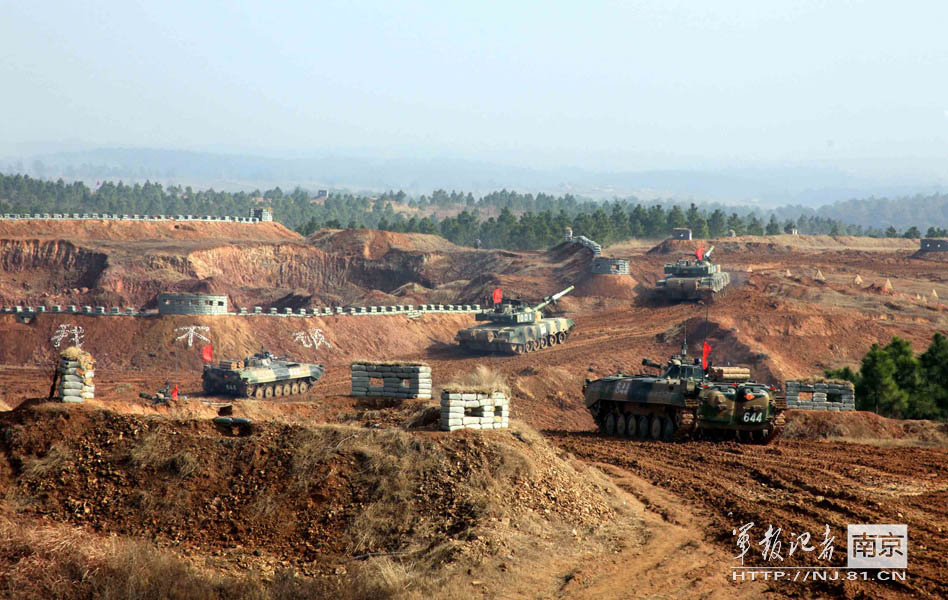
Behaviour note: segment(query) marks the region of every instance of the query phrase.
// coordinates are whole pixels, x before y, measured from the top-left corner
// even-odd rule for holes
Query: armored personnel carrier
[[[549,346],[564,343],[574,325],[571,319],[559,317],[545,317],[541,311],[547,306],[573,290],[573,285],[547,298],[533,307],[518,300],[506,300],[489,310],[475,314],[476,321],[485,321],[484,324],[462,330],[457,333],[456,338],[462,348],[472,351],[481,351],[520,354],[543,349]]]
[[[293,362],[287,357],[277,357],[265,350],[241,360],[221,360],[218,365],[205,365],[203,373],[203,388],[206,394],[220,394],[241,397],[251,397],[262,399],[304,394],[324,373],[324,365]]]
[[[749,442],[766,443],[778,434],[784,423],[785,400],[776,400],[774,387],[751,381],[749,369],[738,367],[709,367],[707,374],[698,360],[688,360],[684,345],[681,354],[673,356],[664,367],[648,359],[643,359],[643,365],[664,370],[661,375],[638,374],[628,375],[620,374],[595,380],[587,379],[583,389],[586,405],[602,433],[642,439],[665,440],[690,437],[729,438]]]
[[[704,252],[699,248],[695,254],[696,260],[680,259],[676,262],[664,265],[664,272],[666,276],[658,281],[656,289],[658,294],[672,300],[708,300],[721,291],[731,282],[729,273],[721,271],[720,266],[712,263],[710,259],[714,246]]]

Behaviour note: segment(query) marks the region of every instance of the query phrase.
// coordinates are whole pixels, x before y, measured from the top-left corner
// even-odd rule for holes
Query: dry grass
[[[140,442],[133,447],[129,454],[129,459],[132,464],[139,468],[162,471],[185,478],[194,474],[200,466],[199,458],[189,451],[185,450],[175,451],[172,445],[173,439],[159,430],[153,430],[141,438]]]
[[[503,374],[484,365],[477,365],[474,370],[464,375],[458,376],[443,386],[442,391],[466,393],[485,393],[502,392],[509,397],[510,389]]]
[[[73,450],[69,445],[64,442],[57,442],[52,445],[47,453],[43,456],[31,457],[24,462],[22,474],[30,478],[41,479],[48,476],[54,475],[69,468],[72,464],[74,459]]]

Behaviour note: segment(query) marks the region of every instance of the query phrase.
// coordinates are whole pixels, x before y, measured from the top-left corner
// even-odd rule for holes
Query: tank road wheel
[[[528,341],[526,344],[526,351],[529,353],[536,351],[536,343],[533,341]]]
[[[299,388],[299,383],[294,381],[291,385],[291,394],[294,395],[298,395],[300,391]]]
[[[276,397],[282,397],[283,393],[283,389],[282,385],[277,384],[273,386],[272,385],[273,392],[273,396]]]
[[[250,385],[248,385],[245,390],[243,396],[246,397],[250,398],[254,397],[254,395],[256,390],[256,386]]]
[[[543,349],[547,347],[547,338],[544,336],[539,339],[537,343],[539,349]]]
[[[517,344],[512,347],[515,354],[523,354],[526,350],[525,345],[523,344]]]
[[[606,436],[611,436],[615,435],[616,429],[616,419],[614,414],[610,413],[606,417],[604,421],[604,426]]]
[[[259,399],[263,399],[265,396],[265,387],[263,386],[258,386],[255,391],[254,393],[254,397],[259,400]]]
[[[300,381],[298,386],[299,388],[299,394],[301,395],[305,394],[308,391],[309,385],[304,379],[304,381]]]
[[[670,418],[666,416],[667,417],[661,417],[662,425],[662,439],[665,441],[670,441],[673,439],[676,429],[674,422]]]
[[[662,424],[661,417],[655,416],[651,416],[649,423],[649,434],[650,438],[654,440],[658,440],[661,438],[662,430]]]
[[[565,342],[566,336],[565,332],[560,331],[556,335],[556,339],[558,344],[561,344]]]
[[[641,439],[647,439],[649,430],[649,417],[645,415],[642,415],[637,418],[637,437]]]
[[[616,436],[623,437],[626,430],[627,423],[625,415],[620,413],[616,419]]]
[[[268,399],[273,397],[274,395],[274,389],[272,385],[269,385],[264,387],[264,397]]]
[[[290,384],[288,383],[287,383],[282,385],[283,392],[283,396],[290,396],[292,392],[292,388]]]
[[[636,416],[631,414],[626,416],[626,430],[624,433],[626,437],[631,438],[635,438],[637,434],[637,430],[638,424]]]

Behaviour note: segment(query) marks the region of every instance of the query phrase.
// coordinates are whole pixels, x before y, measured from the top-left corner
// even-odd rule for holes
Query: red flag
[[[707,371],[708,368],[708,356],[711,350],[710,346],[706,340],[703,344],[702,353],[702,368]]]
[[[213,346],[209,344],[202,347],[202,357],[203,361],[208,363],[213,362]]]
[[[499,304],[502,300],[502,292],[501,288],[497,288],[493,290],[492,296],[492,300],[494,304]]]
[[[703,247],[699,246],[696,251],[696,256],[699,261],[703,259]]]
[[[171,399],[173,400],[177,400],[178,398],[179,391],[178,384],[175,384],[171,392]]]

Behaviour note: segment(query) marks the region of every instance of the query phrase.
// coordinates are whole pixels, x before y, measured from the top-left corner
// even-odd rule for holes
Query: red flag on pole
[[[696,256],[699,261],[703,259],[703,247],[699,246],[696,251]]]
[[[208,363],[213,362],[213,349],[212,345],[208,344],[202,347],[202,357],[203,361]]]
[[[708,344],[706,340],[703,344],[702,353],[702,368],[707,371],[708,368],[708,357],[712,347]]]
[[[175,384],[171,392],[171,398],[172,400],[176,400],[178,399],[179,389],[178,384]]]
[[[493,290],[492,296],[492,300],[494,304],[499,304],[502,300],[502,292],[501,288],[497,288]]]

